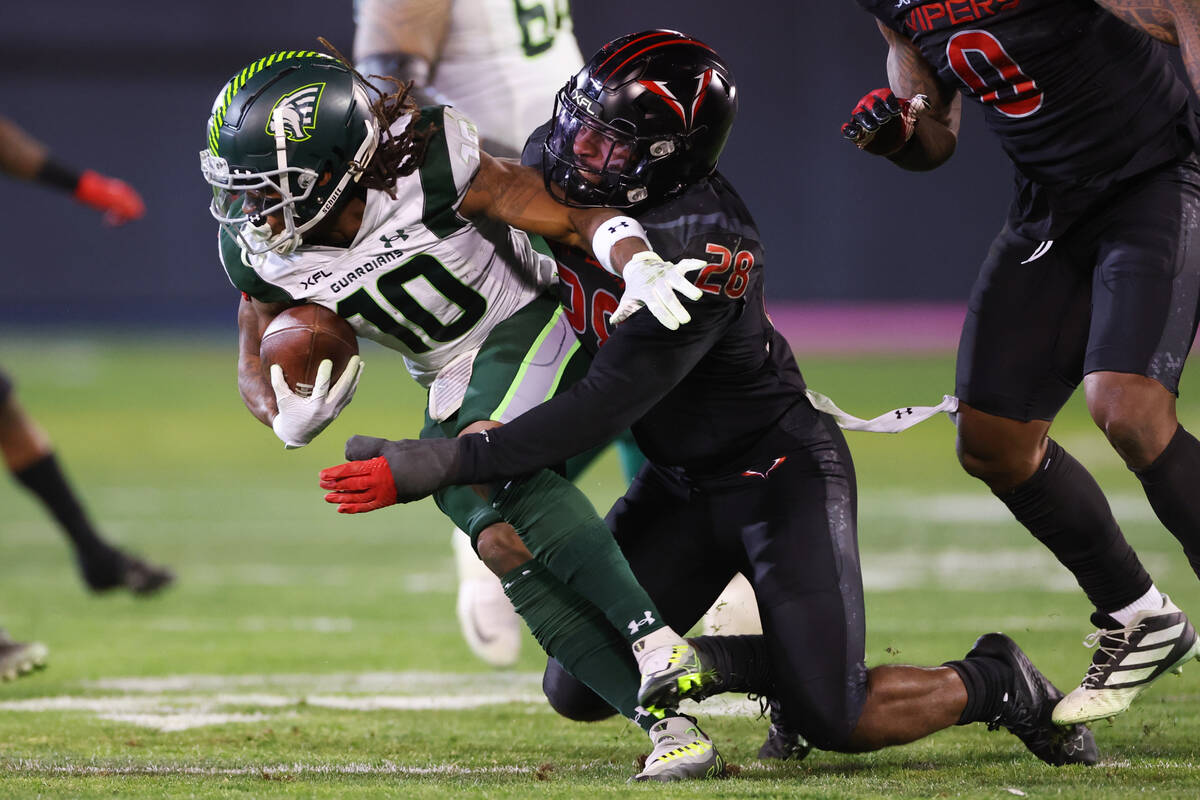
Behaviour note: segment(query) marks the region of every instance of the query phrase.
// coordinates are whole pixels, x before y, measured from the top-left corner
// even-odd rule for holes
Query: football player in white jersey
[[[312,51],[284,51],[265,56],[234,75],[215,99],[200,166],[214,193],[211,211],[222,225],[222,260],[233,284],[245,294],[239,312],[239,388],[248,409],[289,447],[303,447],[332,421],[351,399],[363,366],[355,356],[339,377],[324,363],[310,397],[293,394],[277,364],[265,378],[259,354],[262,331],[283,308],[302,302],[320,303],[349,321],[357,334],[401,351],[412,376],[431,391],[424,436],[454,436],[503,422],[546,399],[586,370],[586,360],[560,307],[543,290],[551,279],[552,260],[537,255],[521,228],[587,249],[626,280],[626,292],[612,319],[619,321],[644,304],[669,328],[689,320],[674,291],[694,299],[700,292],[682,275],[687,266],[667,263],[651,252],[643,236],[626,234],[630,221],[607,209],[571,209],[547,194],[540,173],[482,153],[472,121],[445,106],[416,109],[402,92],[372,100],[366,82],[340,60]],[[603,520],[574,486],[552,470],[543,470],[511,485],[493,507],[469,487],[438,494],[438,505],[474,540],[489,526],[515,528],[533,556],[517,573],[505,576],[505,590],[543,648],[647,732],[665,712],[637,706],[638,682],[671,666],[658,662],[662,654],[689,647],[668,625],[633,576]],[[681,757],[656,761],[637,777],[658,780],[710,777],[723,771],[723,762],[709,739],[693,723]],[[623,646],[632,647],[639,669],[624,666]]]

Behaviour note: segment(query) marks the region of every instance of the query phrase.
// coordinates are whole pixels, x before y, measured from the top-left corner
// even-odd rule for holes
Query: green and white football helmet
[[[351,180],[357,181],[379,144],[380,131],[365,85],[343,62],[317,51],[281,51],[259,59],[235,74],[216,97],[207,126],[208,147],[200,152],[202,174],[214,190],[210,212],[238,242],[246,256],[273,252],[286,255],[301,245],[303,234],[319,223],[339,203]],[[280,215],[284,223],[281,231],[273,232],[266,216]]]

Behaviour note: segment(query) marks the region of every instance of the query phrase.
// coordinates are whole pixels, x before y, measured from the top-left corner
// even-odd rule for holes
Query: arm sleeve
[[[488,431],[488,435],[460,437],[460,470],[455,483],[482,483],[527,474],[541,468],[552,466],[608,441],[642,417],[691,371],[738,315],[738,305],[706,298],[687,304],[694,320],[675,331],[665,329],[644,309],[622,324],[599,350],[585,377],[565,392],[523,414],[502,427]]]

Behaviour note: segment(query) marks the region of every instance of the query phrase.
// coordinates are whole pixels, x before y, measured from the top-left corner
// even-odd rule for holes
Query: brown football
[[[269,371],[272,364],[279,364],[288,384],[297,395],[310,396],[320,362],[329,358],[333,364],[331,380],[337,382],[350,358],[358,353],[357,339],[350,324],[328,308],[314,304],[306,304],[287,308],[274,318],[263,333],[260,349],[260,356],[266,379],[270,381]]]

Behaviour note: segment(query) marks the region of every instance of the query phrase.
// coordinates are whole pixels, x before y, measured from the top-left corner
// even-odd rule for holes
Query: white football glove
[[[270,374],[279,412],[273,421],[272,428],[288,449],[296,449],[306,445],[331,423],[350,402],[356,389],[364,365],[358,355],[351,357],[337,383],[330,388],[332,361],[326,358],[319,364],[311,396],[303,397],[295,394],[287,383],[281,367],[277,364],[271,365]]]
[[[664,327],[673,330],[690,321],[691,317],[675,294],[678,293],[691,300],[699,300],[704,293],[686,277],[687,273],[705,266],[706,262],[699,259],[684,259],[677,263],[667,262],[652,251],[638,252],[625,266],[622,275],[625,282],[625,290],[617,307],[609,321],[614,325],[619,324],[644,305]]]

